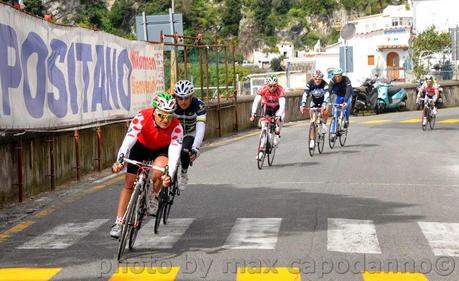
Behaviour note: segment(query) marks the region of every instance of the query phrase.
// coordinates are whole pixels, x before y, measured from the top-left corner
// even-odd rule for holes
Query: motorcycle
[[[406,108],[406,103],[407,97],[406,90],[403,88],[395,86],[391,84],[392,81],[387,82],[383,81],[377,81],[375,85],[377,96],[376,100],[374,104],[374,110],[376,114],[382,113],[382,112],[390,110],[401,110]]]
[[[374,104],[375,98],[377,94],[375,90],[374,85],[376,81],[375,79],[367,78],[360,87],[353,89],[353,92],[351,108],[351,114],[356,115],[360,112],[364,115],[365,110],[373,108],[372,104]]]

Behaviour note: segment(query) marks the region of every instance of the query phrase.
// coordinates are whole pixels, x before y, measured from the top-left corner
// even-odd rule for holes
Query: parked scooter
[[[381,112],[392,110],[401,110],[406,108],[406,103],[407,97],[406,90],[403,88],[395,86],[391,84],[392,81],[387,82],[383,81],[377,81],[375,86],[377,93],[377,97],[376,101],[374,105],[374,110],[376,114],[383,113]]]
[[[377,94],[374,86],[376,79],[367,78],[362,84],[361,86],[353,89],[353,94],[351,108],[351,114],[356,115],[360,112],[364,115],[365,110],[373,108],[372,103],[373,105],[376,98]],[[372,102],[373,99],[373,104]]]

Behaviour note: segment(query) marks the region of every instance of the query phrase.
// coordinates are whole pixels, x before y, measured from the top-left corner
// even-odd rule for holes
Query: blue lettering
[[[132,67],[131,63],[129,59],[127,50],[124,50],[119,54],[118,59],[118,88],[119,96],[121,104],[126,110],[130,110],[131,96],[131,90],[130,79],[132,71]],[[128,72],[127,75],[128,75],[127,79],[127,90],[126,92],[123,85],[124,79],[124,68],[126,67]]]
[[[48,69],[49,79],[51,83],[58,89],[60,98],[56,99],[55,94],[51,92],[48,92],[48,105],[51,112],[55,114],[59,118],[64,117],[67,113],[67,107],[68,102],[67,93],[64,76],[62,72],[55,64],[58,57],[60,64],[64,62],[67,49],[67,45],[62,41],[54,38],[51,42],[51,46],[52,52],[48,60]]]
[[[37,118],[42,118],[44,111],[44,105],[46,86],[46,67],[45,63],[48,52],[47,46],[37,33],[31,32],[23,43],[21,53],[22,68],[24,76],[23,91],[24,98],[26,107],[32,117]],[[36,53],[38,57],[36,68],[37,82],[36,97],[32,97],[32,96],[29,84],[28,67],[28,60],[32,54]]]
[[[69,49],[67,57],[68,82],[69,89],[70,95],[70,102],[71,106],[72,114],[77,114],[78,112],[78,102],[77,89],[75,81],[76,75],[75,76],[76,69],[75,62],[76,64],[75,55],[75,50],[74,43],[72,43]]]
[[[91,45],[82,43],[76,43],[75,45],[77,57],[77,60],[82,62],[83,70],[83,82],[84,86],[83,97],[83,112],[88,112],[88,96],[87,98],[88,93],[89,83],[89,73],[88,62],[93,60],[92,59]]]
[[[106,70],[105,72],[107,81],[106,86],[106,92],[108,97],[110,95],[114,105],[116,109],[120,108],[118,101],[117,91],[116,76],[116,57],[117,51],[115,48],[113,51],[113,65],[111,62],[111,48],[107,47],[106,50]]]
[[[96,45],[96,51],[97,59],[95,68],[94,73],[94,86],[93,90],[92,109],[93,113],[97,108],[97,104],[102,104],[102,110],[110,110],[111,108],[108,98],[108,93],[106,93],[105,84],[104,61],[104,45]]]
[[[0,78],[2,94],[3,114],[7,115],[11,115],[10,103],[9,94],[9,88],[16,88],[19,86],[22,76],[21,67],[20,69],[19,51],[16,33],[14,29],[6,25],[0,24]],[[8,62],[13,60],[8,56],[8,48],[13,48],[15,53],[15,60],[14,65],[10,66]]]

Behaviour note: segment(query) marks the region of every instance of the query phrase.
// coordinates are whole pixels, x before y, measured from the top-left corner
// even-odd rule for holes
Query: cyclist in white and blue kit
[[[343,75],[343,70],[338,67],[333,72],[333,77],[330,81],[328,86],[330,94],[335,94],[335,104],[342,104],[343,108],[345,108],[345,121],[344,128],[348,128],[349,124],[350,107],[352,102],[352,96],[353,90],[350,79],[346,76]]]
[[[177,102],[177,107],[174,113],[179,120],[184,130],[184,135],[181,156],[181,172],[179,175],[179,189],[184,190],[188,180],[188,176],[187,172],[191,161],[195,161],[199,154],[199,150],[204,138],[206,122],[206,104],[200,99],[193,96],[194,92],[194,87],[191,81],[187,80],[178,80],[175,86],[174,95]]]
[[[330,111],[329,101],[330,102],[329,96],[328,85],[323,79],[323,74],[319,69],[313,72],[312,78],[306,85],[302,98],[301,102],[300,111],[303,115],[306,106],[308,97],[311,96],[310,108],[315,107],[320,108],[323,117],[322,132],[327,132],[328,130],[326,124]],[[314,149],[314,141],[313,136],[310,136],[310,147]],[[312,120],[312,116],[313,112],[310,110],[310,120]]]

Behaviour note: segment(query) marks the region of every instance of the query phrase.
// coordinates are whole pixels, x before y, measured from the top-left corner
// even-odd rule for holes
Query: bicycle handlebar
[[[124,157],[124,155],[121,155],[120,159],[118,161],[119,163],[124,164],[124,162],[141,167],[146,167],[151,169],[160,171],[161,172],[166,174],[168,172],[168,168],[167,164],[164,168],[162,167],[151,164],[149,164],[142,162],[138,161],[129,159]]]

